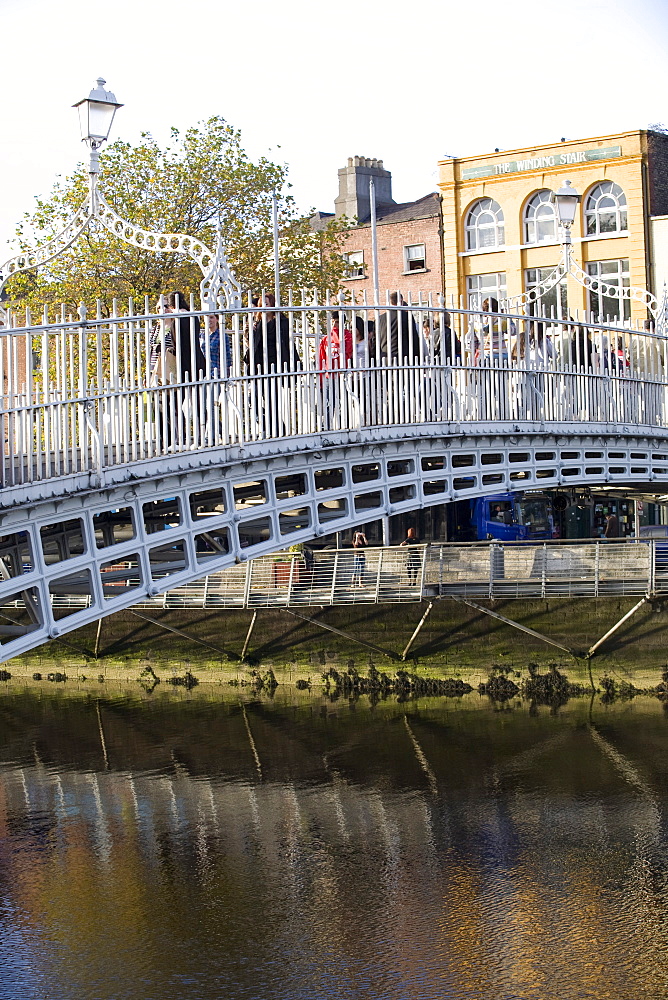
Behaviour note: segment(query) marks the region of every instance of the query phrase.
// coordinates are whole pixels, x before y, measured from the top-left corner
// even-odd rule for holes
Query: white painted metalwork
[[[93,311],[20,324],[15,316],[0,334],[2,521],[0,531],[0,603],[19,601],[21,606],[7,623],[0,656],[8,658],[78,626],[235,564],[355,525],[423,507],[508,490],[540,489],[564,485],[628,485],[663,494],[668,493],[668,342],[652,332],[571,322],[551,324],[547,333],[555,352],[542,360],[529,343],[530,318],[449,309],[430,300],[380,307],[316,301],[308,294],[289,296],[278,322],[284,337],[273,350],[277,309],[248,305],[217,311],[219,330],[230,338],[231,364],[222,348],[214,365],[210,341],[204,335],[205,369],[186,381],[194,360],[177,351],[176,371],[160,377],[151,367],[151,354],[185,322],[191,347],[210,313],[196,310],[178,315],[119,313],[107,319]],[[348,369],[334,367],[331,326],[335,317],[344,336],[338,363],[345,363],[346,329],[376,323],[375,349],[367,343]],[[392,556],[385,551],[373,585],[373,600],[385,600],[384,572],[392,576]],[[392,356],[392,331],[408,331],[404,360]],[[347,556],[339,555],[330,593],[338,600]],[[625,365],[620,368],[609,346],[622,340]],[[257,592],[252,574],[244,579],[249,604]],[[441,337],[419,340],[424,323]]]
[[[229,609],[293,607],[419,602],[423,594],[423,573],[433,555],[425,544],[411,549],[410,575],[407,549],[402,547],[382,548],[370,547],[364,550],[364,564],[361,568],[354,549],[324,549],[311,552],[306,559],[300,554],[287,552],[259,557],[188,583],[132,605],[138,609],[214,608]],[[81,608],[90,606],[91,596],[75,593],[53,594],[52,603],[55,608]],[[112,595],[114,587],[122,588],[126,585],[127,573],[120,565],[117,569],[106,571],[103,584]]]
[[[647,310],[662,334],[668,330],[668,303],[665,292],[662,303],[648,290],[634,286],[624,287],[621,281],[617,284],[606,282],[595,276],[588,274],[573,260],[571,230],[575,215],[575,208],[581,197],[571,186],[571,181],[566,181],[565,186],[551,195],[556,207],[558,235],[562,252],[562,260],[543,281],[519,295],[505,298],[503,304],[506,311],[511,312],[531,311],[531,307],[547,292],[562,282],[569,274],[588,291],[613,299],[635,301],[643,305]],[[614,195],[616,207],[612,213],[616,220],[616,228],[620,228],[627,214],[623,210],[626,204],[625,196],[618,186],[609,182],[605,182],[596,188],[606,189],[602,192],[608,200]],[[598,209],[587,207],[587,218],[594,217],[598,226]]]
[[[644,306],[663,331],[666,327],[666,311],[655,295],[643,288],[635,286],[624,287],[621,283],[617,284],[607,283],[599,277],[590,275],[583,270],[572,258],[570,243],[563,243],[562,247],[563,257],[562,262],[556,266],[546,279],[520,295],[507,298],[503,303],[509,311],[520,311],[525,307],[535,304],[542,296],[564,280],[569,274],[588,291],[593,291],[605,297],[638,302]]]
[[[83,140],[88,143],[90,150],[89,187],[86,199],[66,224],[62,232],[44,244],[14,256],[0,266],[0,296],[11,276],[46,265],[73,245],[88,228],[101,226],[126,243],[153,253],[178,253],[190,259],[199,267],[203,277],[200,286],[201,305],[204,309],[233,308],[241,305],[241,290],[224,250],[220,228],[215,253],[192,235],[173,233],[157,233],[146,230],[123,218],[109,205],[100,191],[98,178],[100,170],[99,150],[108,135],[115,110],[123,105],[116,103],[114,95],[103,90],[106,80],[99,78],[95,89],[86,100],[79,102],[75,107],[86,105],[89,109],[82,117]],[[97,134],[90,122],[101,118],[99,112],[100,108],[109,109],[112,118],[105,117],[105,135]]]
[[[178,586],[155,597],[141,599],[132,606],[137,609],[241,609],[339,606],[418,602],[425,598],[540,599],[606,596],[634,596],[657,597],[668,594],[668,560],[657,540],[629,541],[623,539],[533,543],[449,543],[416,546],[409,551],[399,546],[367,548],[361,573],[355,549],[323,549],[304,554],[285,552],[262,556]],[[102,578],[106,598],[113,600],[114,591],[122,592],[130,583],[139,588],[141,582],[137,567],[120,558],[117,564],[106,566]],[[91,594],[56,590],[50,599],[54,610],[90,608]],[[3,603],[4,611],[21,608],[20,600]],[[6,627],[0,614],[0,633]]]
[[[428,596],[476,597],[489,599],[587,597],[616,595],[625,596],[668,594],[668,574],[665,570],[661,542],[649,541],[605,540],[531,543],[457,544],[429,547],[423,577],[423,593]]]
[[[589,470],[586,455],[598,454],[602,469],[616,468],[615,483],[637,483],[642,454],[647,470],[653,462],[657,478],[668,484],[668,442],[662,453],[657,438],[547,435],[537,432],[493,437],[474,433],[446,436],[398,427],[390,438],[355,444],[350,438],[337,447],[295,442],[299,449],[253,459],[251,454],[193,454],[187,464],[179,464],[178,455],[140,471],[129,466],[116,484],[57,495],[3,510],[1,550],[7,578],[0,582],[0,604],[18,601],[24,610],[5,623],[18,629],[14,637],[5,636],[0,653],[5,659],[74,628],[228,566],[242,564],[251,557],[368,520],[456,498],[496,492],[501,488],[533,487],[567,481],[602,482],[606,476]],[[244,575],[245,604],[252,607],[255,569]],[[372,601],[387,599],[382,568],[376,576]],[[335,582],[347,575],[346,553],[332,579],[334,600],[341,595]],[[368,600],[373,574],[354,600]],[[312,592],[318,603],[328,603],[320,586]],[[486,588],[497,585],[487,566]],[[391,558],[405,559],[405,550],[394,550]],[[502,585],[508,593],[518,589],[506,580]],[[594,573],[594,591],[599,586],[600,572]],[[438,555],[445,566],[445,552]]]
[[[346,431],[369,439],[394,433],[396,427],[454,427],[456,433],[475,422],[484,433],[558,424],[604,431],[667,428],[668,340],[651,332],[619,327],[548,321],[549,357],[531,339],[533,318],[450,309],[424,302],[379,309],[370,306],[318,305],[305,299],[297,305],[292,299],[279,314],[270,306],[217,311],[220,329],[230,340],[231,364],[222,350],[215,364],[206,330],[207,311],[180,312],[178,322],[191,326],[190,346],[202,338],[206,364],[196,379],[184,381],[185,373],[195,368],[196,358],[177,352],[174,371],[167,376],[151,368],[152,348],[173,329],[174,320],[157,313],[92,316],[85,310],[52,323],[15,324],[0,331],[0,373],[4,404],[0,419],[6,448],[0,458],[4,490],[64,477],[78,477],[77,488],[115,481],[114,468],[207,449],[253,446],[254,452],[282,451],[288,438],[326,439]],[[343,344],[333,356],[329,329],[337,318],[343,341],[352,339],[345,329],[377,321],[376,351],[366,345],[345,370],[330,365],[342,364]],[[398,322],[408,332],[404,362],[392,356],[392,336],[382,340],[383,324],[396,331]],[[427,344],[418,333],[424,325],[440,334]],[[277,346],[275,330],[277,314],[284,333]]]

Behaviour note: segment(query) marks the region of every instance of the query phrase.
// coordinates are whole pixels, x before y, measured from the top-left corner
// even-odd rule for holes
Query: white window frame
[[[475,202],[467,212],[465,227],[466,243],[466,250],[486,250],[496,247],[503,247],[505,243],[505,234],[504,215],[500,205],[491,198],[482,198]]]
[[[404,274],[426,271],[426,247],[424,243],[416,244],[405,245],[403,249],[404,255]],[[422,253],[412,258],[409,251],[421,249]],[[416,260],[422,262],[416,267],[411,267],[411,262]]]
[[[541,189],[533,194],[526,205],[524,219],[524,233],[525,243],[531,245],[539,245],[545,243],[554,243],[558,241],[557,222],[555,207],[551,200],[552,192],[548,189]],[[536,231],[540,221],[544,222],[549,220],[552,224],[552,232],[538,239]],[[550,211],[544,211],[547,205]]]
[[[567,301],[567,289],[565,281],[560,282],[530,305],[530,314],[547,319],[552,319],[551,313],[553,308],[557,319],[566,318],[568,314]],[[555,265],[546,267],[528,268],[524,271],[525,292],[529,292],[549,276],[555,269]],[[545,298],[552,300],[552,304],[545,304]]]
[[[354,280],[366,277],[364,257],[364,250],[350,251],[343,254],[345,265],[345,280]]]
[[[622,259],[587,262],[587,272],[590,277],[609,285],[625,288],[630,288],[630,270],[628,257]],[[600,288],[588,289],[588,304],[591,317],[595,322],[608,323],[608,316],[604,311],[604,300],[611,297],[603,295]],[[620,299],[615,298],[615,302],[619,303],[620,313],[610,316],[611,322],[621,322],[630,319],[630,299],[625,297]],[[610,266],[603,271],[602,265],[616,265],[616,271],[611,271]]]
[[[628,212],[626,196],[622,188],[612,180],[598,182],[586,196],[584,216],[584,235],[591,238],[595,237],[604,238],[611,235],[628,232]],[[605,230],[601,228],[602,216],[614,216],[614,228]],[[610,199],[614,205],[601,205],[602,200]]]
[[[487,298],[496,298],[501,306],[507,296],[506,272],[492,272],[491,273],[479,274],[467,276],[467,301],[469,310],[481,312],[482,307],[482,301]]]

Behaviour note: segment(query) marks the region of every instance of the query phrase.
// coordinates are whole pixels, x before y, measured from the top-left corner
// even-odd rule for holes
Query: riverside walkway
[[[150,367],[158,345],[167,343],[168,321],[162,313],[88,314],[17,322],[0,331],[0,382],[4,393],[0,555],[0,605],[16,609],[1,639],[4,660],[79,626],[170,592],[172,596],[225,569],[241,589],[241,607],[260,600],[259,576],[268,554],[363,523],[437,504],[509,490],[611,485],[658,496],[668,493],[668,359],[666,338],[650,331],[544,320],[555,353],[543,361],[527,347],[534,318],[445,309],[428,301],[379,309],[303,298],[282,306],[289,356],[270,359],[269,345],[277,311],[247,306],[218,313],[219,328],[230,337],[232,363],[215,368],[206,342],[206,363],[195,381],[185,379],[187,358],[177,355],[176,368],[163,382]],[[283,602],[281,587],[316,603],[418,599],[460,584],[458,565],[468,566],[470,594],[496,596],[500,588],[544,591],[556,577],[556,559],[535,549],[524,570],[508,545],[487,567],[476,549],[426,549],[418,580],[401,579],[405,550],[367,555],[369,578],[352,594],[348,593],[346,554],[309,589],[306,578],[264,588],[268,601]],[[373,323],[378,334],[346,370],[332,361],[332,324],[336,318],[342,330]],[[616,545],[571,565],[560,584],[599,593],[609,584],[602,569]],[[643,579],[626,563],[620,580],[638,593],[654,592],[652,546],[626,546],[647,556]],[[401,363],[391,354],[392,330],[414,330]],[[417,336],[425,325],[441,332],[440,352]],[[193,334],[206,312],[180,313]],[[327,365],[318,360],[323,337]]]
[[[254,559],[135,603],[132,610],[140,617],[170,610],[250,610],[254,612],[244,650],[248,644],[259,609],[283,609],[300,617],[326,607],[335,607],[428,602],[427,608],[403,654],[404,660],[437,599],[452,599],[466,604],[510,626],[576,655],[591,655],[645,603],[668,598],[668,541],[622,539],[614,541],[435,544],[410,547],[368,547],[361,565],[353,549],[326,549],[308,554],[282,553]],[[473,602],[517,599],[592,598],[609,596],[642,598],[588,651],[576,651],[493,610]],[[54,615],[75,614],[90,606],[90,597],[82,592],[83,578],[52,594]],[[128,567],[119,564],[104,575],[104,595],[113,600],[116,588],[140,587],[140,577],[128,579]],[[0,636],[12,637],[20,633],[11,622],[22,604],[19,599],[0,609]],[[180,631],[167,621],[148,617],[154,624],[198,643],[197,637]],[[306,620],[342,635],[339,629],[310,616]],[[350,637],[373,650],[378,648],[359,636]]]
[[[488,599],[668,595],[668,544],[654,541],[589,541],[584,542],[431,544],[408,549],[397,546],[369,548],[365,550],[365,566],[358,583],[354,549],[325,550],[314,553],[307,564],[300,555],[264,556],[171,590],[136,606],[159,608],[263,608],[398,603],[415,602],[430,598],[469,597]],[[71,598],[53,598],[58,604]],[[108,591],[112,591],[115,582],[109,580]]]

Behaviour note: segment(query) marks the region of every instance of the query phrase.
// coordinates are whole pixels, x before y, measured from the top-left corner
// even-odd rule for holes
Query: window
[[[552,191],[544,189],[535,193],[527,204],[525,212],[525,243],[536,244],[557,241],[557,225],[555,207],[551,200]]]
[[[625,320],[630,318],[630,299],[618,296],[621,290],[630,287],[629,260],[622,260],[602,261],[587,263],[587,271],[589,275],[596,279],[589,291],[589,305],[592,321],[601,322]]]
[[[466,245],[468,250],[492,248],[503,245],[505,240],[503,213],[498,203],[488,198],[484,198],[474,204],[467,215],[466,224]]]
[[[605,181],[595,186],[587,197],[585,207],[585,229],[587,235],[603,235],[627,231],[627,203],[623,190],[615,183],[611,181]]]
[[[565,281],[560,281],[555,287],[543,292],[541,296],[528,304],[528,310],[531,315],[540,316],[544,318],[556,318],[561,319],[567,315],[567,291]],[[528,292],[545,280],[554,272],[555,267],[530,268],[525,271],[525,290]]]
[[[347,279],[356,278],[361,278],[365,277],[364,257],[364,251],[356,251],[344,254],[345,270],[345,276]]]
[[[475,311],[480,311],[484,300],[490,298],[494,298],[499,302],[505,299],[507,293],[505,272],[488,274],[474,275],[467,277],[468,309]]]
[[[426,269],[425,245],[423,244],[404,246],[404,271],[408,272]]]

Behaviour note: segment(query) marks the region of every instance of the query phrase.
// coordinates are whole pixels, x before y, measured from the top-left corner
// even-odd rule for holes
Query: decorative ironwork
[[[202,303],[207,303],[209,309],[220,308],[233,309],[241,307],[241,288],[230,265],[224,249],[221,229],[219,225],[217,232],[216,254],[211,269],[205,276],[200,285],[200,292]]]
[[[91,200],[89,197],[80,207],[67,223],[63,230],[45,244],[22,252],[8,259],[0,268],[0,295],[8,280],[14,275],[43,266],[50,262],[75,243],[93,219]]]
[[[589,275],[572,258],[570,242],[562,243],[563,259],[547,277],[527,291],[519,295],[506,298],[504,302],[505,309],[510,312],[518,312],[527,306],[532,305],[546,293],[561,283],[570,274],[585,290],[599,292],[604,296],[617,299],[621,301],[626,299],[639,302],[645,307],[661,329],[665,329],[668,315],[668,297],[664,288],[663,304],[649,291],[637,286],[624,287],[621,285],[609,283],[597,276]]]
[[[562,262],[542,281],[520,295],[506,298],[504,302],[505,307],[511,311],[518,311],[525,306],[534,304],[537,301],[547,292],[559,285],[568,272]]]
[[[578,264],[571,260],[569,271],[586,290],[599,291],[605,296],[621,300],[626,299],[639,302],[645,306],[655,319],[659,316],[660,309],[659,299],[647,290],[636,286],[624,287],[620,285],[608,283],[598,277],[587,274]]]
[[[20,253],[7,260],[0,268],[0,295],[11,276],[46,265],[74,244],[93,222],[98,223],[113,235],[132,246],[154,253],[179,253],[193,261],[199,268],[203,276],[200,291],[203,309],[212,309],[217,307],[236,308],[241,304],[241,290],[224,250],[220,228],[215,253],[200,240],[187,234],[155,232],[144,229],[121,217],[107,202],[97,188],[97,172],[91,169],[88,196],[60,233],[45,244]]]

